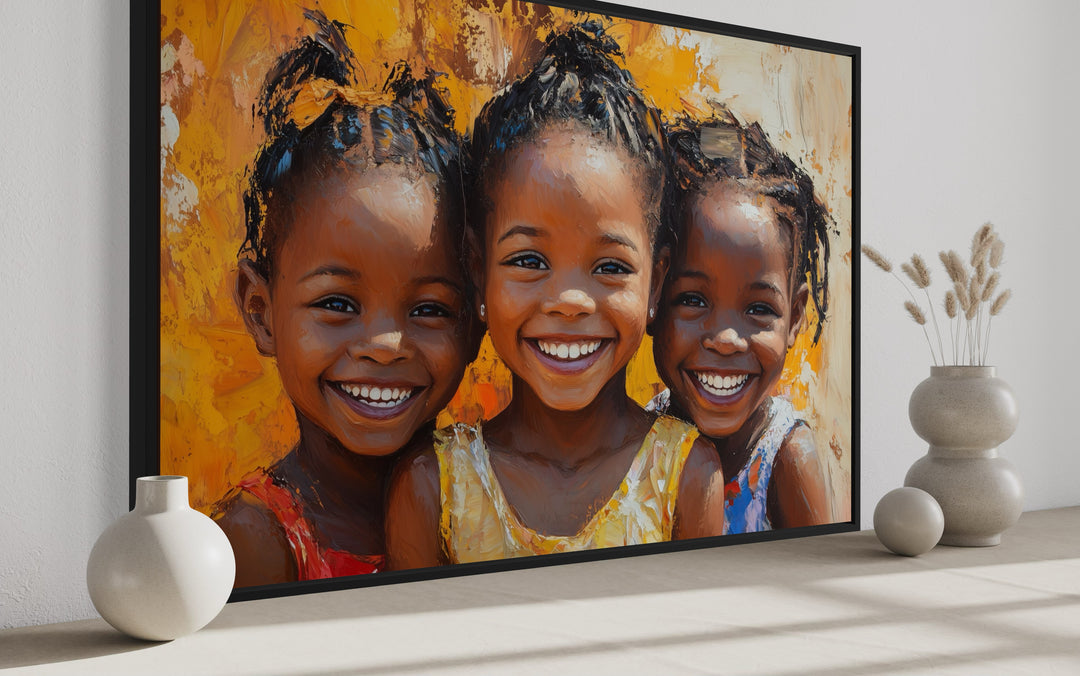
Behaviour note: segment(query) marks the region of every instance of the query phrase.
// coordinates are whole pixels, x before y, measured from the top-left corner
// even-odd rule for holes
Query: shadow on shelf
[[[147,649],[160,644],[129,637],[95,620],[89,620],[41,627],[29,627],[5,631],[0,638],[0,670],[4,669],[65,662],[106,656]]]

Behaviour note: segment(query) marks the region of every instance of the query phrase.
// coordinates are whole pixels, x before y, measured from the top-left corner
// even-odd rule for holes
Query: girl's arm
[[[672,539],[686,539],[722,535],[724,526],[724,479],[718,455],[711,443],[700,437],[695,442],[688,456],[682,472],[676,504]]]
[[[812,432],[807,425],[798,425],[783,442],[777,454],[768,490],[767,507],[769,519],[774,528],[786,528],[831,523],[830,510],[824,477],[819,463]]]
[[[386,519],[386,533],[389,568],[395,570],[436,566],[448,563],[441,547],[439,528],[440,506],[440,494],[438,461],[431,449],[405,456],[394,469],[389,489]]]
[[[296,563],[283,528],[270,510],[244,493],[240,493],[222,506],[220,516],[216,517],[216,522],[226,534],[234,551],[236,562],[235,588],[295,581],[299,578]]]

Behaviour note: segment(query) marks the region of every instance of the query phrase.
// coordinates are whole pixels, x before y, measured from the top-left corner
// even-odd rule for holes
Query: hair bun
[[[436,86],[436,80],[444,74],[429,70],[422,79],[415,77],[408,63],[403,60],[395,63],[383,87],[383,91],[392,93],[397,104],[432,123],[438,124],[446,129],[453,129],[455,111],[446,100],[444,92]]]
[[[602,24],[595,20],[587,20],[560,33],[552,32],[547,39],[544,52],[544,58],[536,71],[538,76],[550,78],[557,70],[601,73],[620,83],[628,81],[628,74],[615,63],[614,58],[622,58],[622,51],[615,39],[608,34]]]
[[[250,253],[258,270],[269,277],[275,248],[286,236],[288,225],[266,219],[278,194],[288,204],[294,180],[317,180],[329,171],[345,166],[360,170],[390,162],[414,166],[438,178],[437,199],[455,228],[464,222],[463,183],[468,172],[468,163],[453,125],[454,113],[434,84],[440,74],[430,72],[422,78],[415,78],[406,62],[395,64],[381,91],[358,90],[355,79],[358,70],[355,54],[346,41],[343,23],[329,20],[321,10],[305,10],[303,15],[315,25],[315,32],[298,40],[294,47],[283,53],[268,72],[257,110],[264,123],[267,139],[257,151],[248,175],[248,188],[243,195],[246,231],[239,255]]]
[[[268,71],[258,105],[258,113],[263,119],[266,134],[274,134],[283,128],[291,118],[291,108],[302,85],[313,79],[322,78],[343,86],[352,84],[355,76],[355,54],[348,45],[344,35],[345,24],[331,20],[320,10],[304,9],[304,16],[318,26],[316,32],[301,39],[297,45],[280,56],[273,67]]]

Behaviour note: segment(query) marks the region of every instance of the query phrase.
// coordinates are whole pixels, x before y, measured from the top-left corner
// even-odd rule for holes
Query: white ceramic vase
[[[998,455],[997,447],[1011,436],[1017,427],[1019,414],[1015,397],[1009,385],[997,377],[994,366],[936,366],[931,368],[931,376],[917,385],[909,400],[909,416],[915,432],[930,444],[927,455],[915,462],[906,475],[904,485],[924,490],[938,502],[946,519],[940,544],[958,546],[992,546],[1001,543],[1001,533],[1016,523],[1022,511],[1023,489],[1019,475],[1010,463]]]
[[[116,629],[137,638],[160,641],[171,640],[198,630],[210,622],[223,608],[231,592],[235,577],[235,558],[227,537],[214,521],[189,506],[187,476],[150,476],[137,479],[135,508],[107,528],[94,545],[87,566],[87,583],[92,602],[103,618]]]

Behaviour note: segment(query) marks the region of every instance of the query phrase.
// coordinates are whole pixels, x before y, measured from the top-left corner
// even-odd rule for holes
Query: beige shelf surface
[[[304,676],[318,674],[745,674],[847,676],[887,674],[1080,674],[1080,507],[1025,513],[997,548],[938,547],[917,559],[892,556],[867,531],[445,579],[229,604],[214,622],[196,634],[164,644],[127,639],[99,619],[0,631],[0,670],[30,674],[196,674]]]

